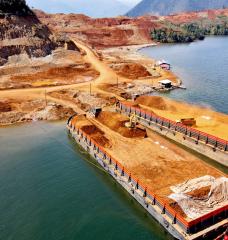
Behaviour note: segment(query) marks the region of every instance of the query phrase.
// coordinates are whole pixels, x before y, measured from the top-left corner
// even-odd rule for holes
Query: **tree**
[[[22,16],[33,15],[33,13],[27,5],[25,0],[0,0],[0,14],[5,15],[17,15]]]

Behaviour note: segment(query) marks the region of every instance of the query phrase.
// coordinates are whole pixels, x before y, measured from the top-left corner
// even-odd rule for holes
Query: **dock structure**
[[[117,110],[124,114],[129,116],[131,113],[135,113],[137,117],[139,122],[144,126],[181,144],[203,155],[204,155],[225,166],[228,167],[228,141],[211,135],[206,133],[184,125],[184,124],[176,122],[160,116],[149,111],[144,110],[137,106],[135,106],[130,102],[120,102],[117,106]]]
[[[74,123],[74,117],[71,117],[68,121],[67,127],[71,135],[77,143],[95,159],[106,171],[109,174],[141,205],[174,237],[181,240],[207,239],[211,232],[216,231],[228,224],[228,206],[226,205],[197,218],[189,221],[171,207],[169,205],[164,199],[150,191],[141,181],[141,180],[135,177],[134,174],[125,167],[87,134],[81,129],[76,127]]]
[[[158,60],[160,61],[157,61],[155,65],[160,67],[165,70],[170,70],[171,69],[171,65],[168,61],[162,60]]]

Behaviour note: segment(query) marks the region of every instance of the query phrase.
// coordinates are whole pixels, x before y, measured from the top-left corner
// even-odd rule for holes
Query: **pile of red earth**
[[[25,81],[44,80],[55,80],[56,78],[60,80],[73,79],[79,74],[83,76],[91,75],[95,77],[97,77],[99,75],[97,71],[93,70],[89,64],[82,64],[79,69],[76,64],[75,66],[59,67],[51,68],[47,70],[42,72],[38,72],[33,74],[28,74],[16,75],[11,77],[11,80],[16,81]]]
[[[84,126],[80,129],[87,134],[96,142],[103,147],[109,148],[111,147],[111,143],[110,142],[104,135],[105,135],[103,131],[102,131],[94,125],[86,125],[88,126]]]
[[[0,102],[0,112],[8,112],[12,111],[12,109],[11,105],[7,102]]]
[[[158,96],[141,96],[136,99],[135,103],[139,104],[153,108],[160,110],[166,110],[168,107],[167,103],[165,101],[162,97]]]
[[[210,194],[211,186],[205,186],[207,187],[203,187],[187,193],[187,195],[188,195],[195,198],[200,198],[200,199],[204,198],[208,198],[209,192]]]
[[[111,148],[111,142],[105,137],[105,133],[102,131],[92,123],[83,115],[78,115],[80,116],[75,116],[72,120],[72,125],[76,126],[76,127],[81,129],[82,131],[88,135],[97,143],[101,146],[107,148]]]
[[[130,79],[134,79],[143,78],[151,76],[151,75],[147,70],[145,67],[140,64],[134,63],[124,63],[120,65],[116,65],[112,67],[118,74],[122,76]]]
[[[128,138],[145,138],[146,136],[146,131],[142,129],[137,128],[129,128],[125,127],[125,123],[129,122],[129,119],[126,117],[118,113],[112,112],[106,112],[104,111],[100,113],[97,119],[103,124],[110,128],[112,130],[119,133],[121,135]]]

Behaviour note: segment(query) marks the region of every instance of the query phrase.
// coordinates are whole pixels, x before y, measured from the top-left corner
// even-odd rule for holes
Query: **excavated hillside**
[[[169,29],[172,25],[172,30],[178,32],[178,31],[183,32],[183,24],[194,25],[203,22],[206,29],[212,26],[216,31],[217,25],[224,27],[227,27],[224,25],[228,19],[228,9],[221,9],[219,10],[210,10],[199,12],[180,13],[179,14],[161,17],[157,16],[145,16],[136,18],[132,18],[124,16],[113,18],[102,18],[94,19],[81,14],[48,14],[38,10],[35,10],[36,14],[41,22],[45,24],[53,31],[57,33],[66,34],[69,36],[74,37],[93,47],[102,49],[111,47],[115,47],[133,45],[148,44],[159,41],[158,39],[153,37],[151,34],[154,29]],[[216,34],[223,35],[213,30],[210,35]],[[203,34],[207,36],[207,33]]]
[[[77,38],[93,47],[100,48],[104,48],[116,46],[138,45],[139,44],[152,43],[152,41],[148,30],[157,26],[156,20],[159,18],[155,17],[146,17],[138,19],[134,19],[126,17],[106,18],[100,18],[94,19],[81,14],[48,14],[41,11],[35,10],[36,14],[42,23],[46,24],[51,30],[57,33],[64,33],[69,36]]]
[[[34,13],[31,11],[23,0],[12,0],[8,1],[4,0],[0,0],[0,61],[0,65],[5,64],[10,56],[26,53],[30,57],[43,57],[48,55],[58,46],[62,44],[60,41],[58,43],[55,39],[54,36],[47,26],[41,23]]]

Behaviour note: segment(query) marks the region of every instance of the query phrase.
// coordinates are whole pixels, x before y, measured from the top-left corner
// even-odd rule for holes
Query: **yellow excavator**
[[[135,128],[137,123],[137,117],[135,113],[132,113],[129,118],[130,120],[130,121],[125,123],[125,127],[130,128]]]

